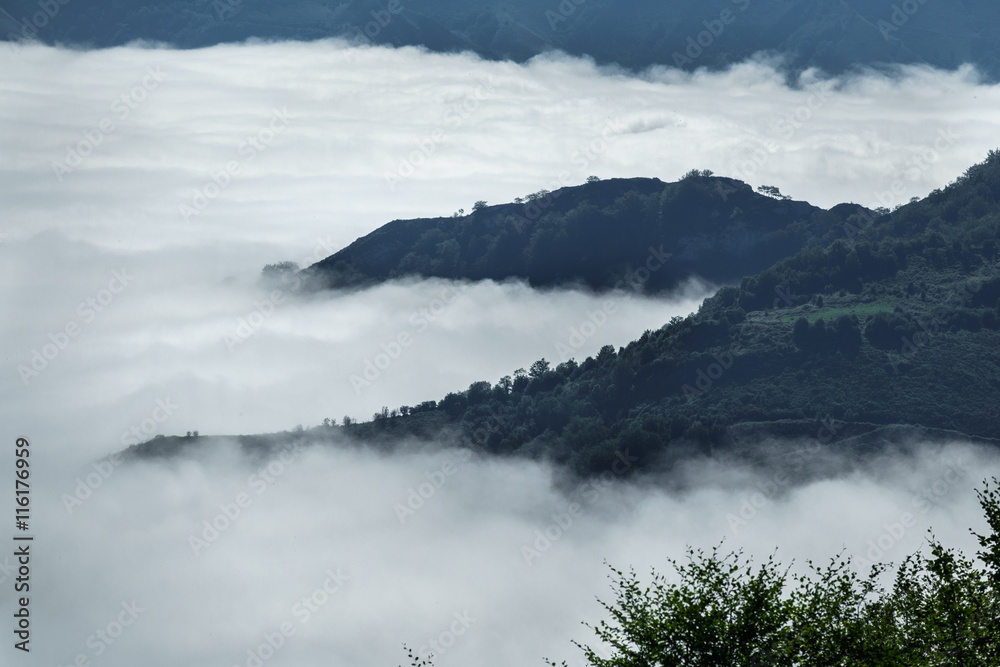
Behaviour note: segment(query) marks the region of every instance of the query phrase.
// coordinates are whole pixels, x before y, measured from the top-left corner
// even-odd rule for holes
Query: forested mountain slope
[[[616,179],[532,194],[526,201],[496,206],[478,205],[472,214],[446,218],[393,221],[306,270],[305,274],[316,287],[343,288],[411,276],[474,280],[520,278],[539,288],[578,283],[596,289],[639,287],[652,292],[672,288],[694,275],[716,283],[740,279],[804,248],[834,238],[852,215],[871,214],[860,206],[842,205],[828,211],[800,202],[759,194],[740,181],[709,176],[707,172],[693,172],[679,182],[666,184],[656,179]]]
[[[826,235],[840,238],[804,249],[706,300],[696,315],[674,320],[617,350],[606,345],[596,357],[536,362],[494,382],[484,380],[439,399],[379,412],[370,422],[320,426],[314,431],[344,434],[357,441],[392,447],[412,436],[432,439],[445,434],[492,454],[550,458],[584,474],[608,469],[625,451],[642,468],[672,454],[750,447],[768,437],[804,438],[815,444],[863,447],[919,435],[923,438],[962,437],[1000,443],[1000,261],[997,254],[1000,229],[1000,151],[992,151],[984,163],[974,166],[950,186],[894,211],[854,215]],[[185,439],[162,438],[137,447],[135,454],[165,454],[192,443]],[[706,188],[713,180],[699,177],[686,187]]]
[[[537,362],[494,383],[483,381],[438,400],[385,413],[347,429],[359,438],[385,442],[409,433],[428,435],[442,428],[458,429],[489,452],[551,457],[584,472],[604,469],[625,449],[646,464],[674,447],[720,448],[751,443],[766,436],[820,438],[824,443],[847,438],[894,438],[902,426],[1000,440],[1000,263],[996,254],[1000,229],[1000,151],[993,151],[985,163],[972,167],[950,187],[894,211],[843,225],[837,240],[795,254],[707,299],[696,316],[672,321],[617,350],[608,345],[594,358]]]

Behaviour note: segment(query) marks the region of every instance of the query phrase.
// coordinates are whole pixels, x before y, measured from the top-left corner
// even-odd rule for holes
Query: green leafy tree
[[[530,367],[529,374],[530,378],[538,378],[544,375],[550,371],[550,363],[543,358],[534,362]]]
[[[791,200],[790,196],[783,195],[778,187],[767,185],[762,185],[757,188],[758,193],[780,200]]]
[[[668,583],[663,575],[654,572],[651,586],[644,586],[634,572],[612,571],[613,586],[618,601],[614,604],[600,602],[610,615],[610,620],[590,626],[602,643],[612,648],[612,657],[604,658],[594,648],[574,642],[583,651],[588,662],[595,667],[680,667],[684,666],[729,667],[756,665],[792,665],[787,648],[791,640],[789,620],[791,603],[781,597],[788,574],[771,559],[757,569],[739,553],[720,556],[717,548],[707,555],[702,551],[688,550],[688,564],[670,561],[682,580],[679,584]]]
[[[977,536],[982,549],[973,560],[931,538],[929,556],[910,555],[898,569],[892,591],[885,591],[878,583],[889,566],[877,565],[865,576],[858,575],[849,560],[838,555],[824,569],[809,563],[809,573],[792,577],[772,556],[756,567],[739,552],[721,556],[717,548],[708,553],[688,549],[688,563],[670,562],[680,579],[674,584],[654,571],[651,585],[644,585],[633,571],[611,570],[615,603],[600,602],[610,617],[590,627],[602,645],[596,648],[574,641],[592,667],[836,667],[1000,667],[998,621],[1000,614],[1000,493],[988,485],[978,496],[992,532]]]
[[[409,647],[404,644],[404,648],[407,652],[407,656],[410,661],[410,667],[434,667],[433,662],[430,660],[422,657]]]

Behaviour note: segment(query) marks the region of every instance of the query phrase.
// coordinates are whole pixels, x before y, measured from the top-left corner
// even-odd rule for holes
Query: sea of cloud
[[[666,477],[623,485],[616,474],[626,463],[591,481],[566,485],[545,465],[520,461],[483,459],[464,450],[412,450],[390,456],[324,442],[249,459],[226,445],[165,461],[120,464],[78,504],[64,501],[100,469],[38,472],[33,608],[37,645],[30,664],[68,665],[83,659],[106,665],[406,665],[404,643],[438,665],[541,665],[543,656],[583,664],[570,639],[593,641],[583,622],[602,618],[597,598],[612,601],[608,566],[633,567],[647,579],[652,568],[672,576],[667,558],[683,559],[685,547],[741,549],[759,559],[772,554],[801,573],[810,558],[821,564],[837,554],[851,557],[863,573],[871,562],[897,562],[925,546],[928,527],[947,544],[975,551],[968,527],[984,529],[973,491],[983,474],[1000,472],[998,453],[964,445],[914,446],[909,452],[867,461],[812,465],[810,482],[790,482],[774,469],[696,460]]]
[[[587,176],[678,178],[693,167],[780,188],[785,194],[827,207],[846,201],[891,207],[947,183],[984,157],[998,133],[1000,86],[979,85],[975,72],[904,68],[897,77],[875,75],[826,80],[808,72],[794,89],[785,85],[784,76],[765,62],[745,63],[726,72],[686,74],[664,69],[633,76],[576,59],[545,55],[523,65],[482,61],[470,55],[438,55],[413,49],[351,48],[334,42],[227,46],[187,51],[129,48],[81,52],[4,43],[0,59],[5,74],[0,103],[1,193],[11,240],[51,230],[120,250],[203,247],[227,248],[249,263],[282,254],[297,261],[312,254],[319,240],[337,249],[393,218],[451,214],[480,200],[501,203],[543,188],[582,183]]]
[[[324,444],[253,462],[226,448],[153,464],[93,463],[139,438],[198,430],[204,434],[264,433],[431,400],[480,380],[494,381],[542,357],[557,363],[568,345],[579,360],[694,310],[713,287],[694,280],[674,294],[652,298],[632,291],[600,296],[572,290],[535,291],[519,283],[396,282],[363,291],[307,295],[257,281],[262,265],[285,259],[308,265],[394,218],[450,214],[480,199],[497,202],[597,175],[677,178],[691,168],[710,169],[829,207],[841,201],[890,206],[946,184],[985,155],[1000,126],[998,87],[980,85],[972,71],[903,70],[896,79],[877,75],[830,81],[806,78],[793,90],[767,63],[749,63],[717,75],[651,71],[635,77],[552,55],[523,66],[402,50],[319,44],[254,44],[189,51],[134,47],[90,52],[4,44],[0,50],[0,242],[1,438],[10,445],[25,435],[33,446],[33,664],[249,665],[284,623],[292,630],[265,665],[395,665],[405,662],[402,643],[427,650],[431,638],[441,644],[437,664],[498,666],[576,657],[569,639],[587,637],[579,622],[599,616],[594,596],[607,596],[605,559],[617,566],[661,567],[688,544],[711,546],[723,538],[751,553],[822,559],[837,552],[897,561],[920,545],[928,526],[957,544],[970,545],[966,527],[979,524],[973,486],[1000,468],[994,453],[960,444],[881,459],[863,470],[838,465],[801,483],[735,463],[703,462],[640,486],[605,484],[566,492],[542,464],[468,458],[455,451],[415,451],[389,456]],[[4,617],[11,619],[11,556],[0,557]],[[13,453],[0,460],[6,484],[13,484]],[[583,341],[572,334],[600,320]]]

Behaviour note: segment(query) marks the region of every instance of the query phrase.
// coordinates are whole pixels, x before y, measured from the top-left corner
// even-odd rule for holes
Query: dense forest
[[[1000,387],[1000,277],[996,245],[1000,224],[1000,151],[991,151],[986,161],[971,168],[948,187],[893,211],[848,207],[839,215],[775,200],[774,206],[794,206],[815,219],[802,225],[806,247],[708,298],[694,316],[674,319],[618,349],[608,345],[587,359],[538,360],[495,381],[482,380],[435,400],[380,411],[369,421],[330,418],[311,435],[338,434],[371,445],[391,447],[412,437],[431,439],[446,436],[488,454],[545,458],[585,476],[606,470],[626,451],[639,469],[675,455],[745,447],[768,437],[799,437],[861,448],[918,433],[925,438],[956,436],[995,442],[1000,429],[995,403]],[[628,211],[629,202],[662,201],[664,191],[698,202],[716,197],[718,179],[698,174],[668,189],[656,184],[651,194],[624,192],[610,208]],[[191,444],[191,438],[163,438],[137,447],[134,454],[163,454]],[[766,205],[743,187],[734,195]]]
[[[892,211],[856,212],[836,228],[840,238],[802,250],[706,300],[695,316],[675,319],[616,350],[610,345],[587,359],[539,360],[494,382],[484,380],[437,400],[380,412],[369,422],[348,424],[345,431],[362,440],[384,443],[408,435],[427,437],[448,428],[487,452],[549,458],[584,474],[606,470],[623,450],[647,465],[674,449],[693,446],[703,451],[736,446],[770,435],[814,437],[860,443],[895,437],[901,426],[992,440],[1000,431],[995,402],[1000,384],[1000,268],[996,244],[1000,229],[1000,151],[992,151],[986,162],[973,167],[945,189]],[[711,189],[711,180],[699,179],[680,186]]]

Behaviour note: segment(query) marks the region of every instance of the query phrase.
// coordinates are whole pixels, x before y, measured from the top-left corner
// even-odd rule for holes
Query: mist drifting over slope
[[[749,63],[720,74],[683,75],[664,70],[634,77],[572,59],[545,57],[523,66],[406,50],[358,49],[324,42],[220,47],[195,51],[127,48],[88,52],[5,45],[0,51],[0,199],[4,212],[0,234],[3,439],[28,436],[34,448],[38,664],[71,664],[79,655],[104,665],[242,664],[286,623],[295,630],[265,662],[269,665],[395,665],[403,662],[402,646],[442,645],[437,664],[498,666],[577,657],[568,640],[586,637],[578,622],[597,613],[593,595],[606,595],[604,560],[641,569],[721,539],[754,553],[821,559],[838,552],[897,561],[919,546],[930,524],[944,541],[969,546],[966,526],[979,524],[972,487],[1000,467],[993,453],[959,444],[880,459],[863,472],[834,465],[801,486],[725,461],[694,463],[671,479],[558,490],[553,471],[538,463],[487,460],[420,446],[392,457],[322,444],[257,461],[225,448],[172,460],[114,466],[106,480],[92,462],[140,438],[198,430],[204,434],[261,433],[438,398],[477,380],[495,380],[542,357],[559,362],[557,347],[611,301],[615,311],[578,349],[578,360],[691,312],[713,288],[695,281],[677,294],[652,299],[634,292],[598,296],[569,290],[536,292],[521,284],[392,283],[360,292],[276,296],[256,282],[262,265],[283,259],[310,264],[393,218],[449,214],[480,199],[497,202],[597,175],[677,178],[691,168],[705,168],[828,206],[844,201],[890,206],[945,184],[982,157],[1000,127],[998,87],[978,85],[974,73],[904,69],[897,78],[806,79],[790,90],[767,64]],[[414,340],[365,386],[351,382],[404,331]],[[435,489],[412,515],[398,510],[426,483]],[[897,539],[895,526],[906,512],[914,519]],[[572,502],[582,507],[562,529]]]
[[[669,490],[661,479],[634,485],[619,485],[613,472],[560,493],[553,486],[554,471],[535,463],[478,459],[456,450],[405,453],[387,457],[367,451],[308,445],[250,461],[227,448],[171,461],[123,465],[69,514],[57,497],[75,486],[69,475],[45,475],[46,503],[38,519],[45,532],[39,578],[47,582],[37,599],[38,632],[56,638],[38,649],[46,664],[68,664],[80,654],[113,665],[254,665],[254,655],[276,665],[397,665],[403,663],[403,642],[442,665],[541,664],[542,656],[580,661],[568,639],[589,639],[580,621],[600,618],[595,596],[609,599],[604,560],[616,566],[668,570],[667,557],[683,558],[684,546],[742,548],[761,557],[774,552],[801,570],[809,557],[821,561],[842,552],[860,561],[899,561],[922,546],[928,526],[945,542],[973,550],[966,526],[981,528],[972,487],[982,474],[1000,472],[997,454],[955,444],[867,463],[866,470],[822,476],[805,485],[776,485],[773,472],[701,462],[684,466],[685,490]],[[137,620],[107,646],[97,631],[115,623],[123,602],[143,609]]]

